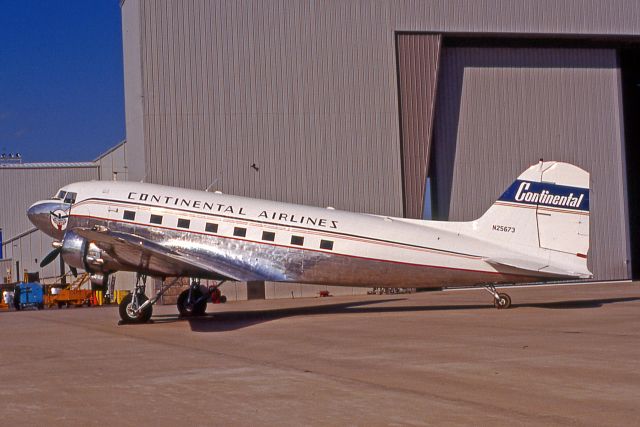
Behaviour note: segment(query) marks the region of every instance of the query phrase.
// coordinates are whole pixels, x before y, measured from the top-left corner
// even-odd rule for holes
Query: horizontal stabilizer
[[[499,271],[503,271],[512,268],[539,273],[546,273],[555,276],[564,276],[572,278],[591,278],[590,274],[574,272],[566,269],[553,267],[542,261],[531,259],[496,258],[485,258],[484,261],[491,265]]]
[[[535,260],[509,259],[510,258],[485,258],[484,261],[498,269],[500,266],[511,267],[518,269],[537,272],[544,268],[548,266],[548,263],[538,262]]]

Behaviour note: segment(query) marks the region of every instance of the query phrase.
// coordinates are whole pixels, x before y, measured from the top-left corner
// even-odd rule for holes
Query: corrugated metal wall
[[[144,164],[146,181],[203,189],[208,186],[234,194],[391,215],[402,215],[402,168],[395,34],[402,32],[556,35],[640,35],[640,1],[624,0],[612,2],[573,0],[507,0],[455,2],[447,0],[314,1],[264,0],[223,1],[219,0],[125,0],[122,5],[125,58],[127,137],[131,147],[129,159],[137,174]],[[616,68],[611,66],[613,51],[591,53],[584,51],[565,52],[569,57],[534,55],[541,65],[500,66],[493,72],[482,69],[452,75],[441,93],[454,90],[464,77],[473,96],[488,96],[492,106],[502,97],[510,102],[530,96],[531,104],[512,104],[502,117],[490,108],[465,109],[454,100],[440,107],[456,125],[440,123],[440,137],[458,140],[457,151],[444,151],[433,165],[457,165],[455,174],[433,171],[440,177],[435,193],[442,199],[444,190],[453,189],[452,199],[439,203],[455,219],[476,216],[521,169],[539,158],[540,146],[523,144],[535,138],[545,139],[545,157],[576,161],[600,179],[604,169],[617,178],[619,162],[620,127]],[[616,220],[608,240],[593,240],[593,254],[612,254],[593,266],[597,276],[611,278],[625,276],[624,223]],[[487,176],[486,187],[475,186],[479,193],[462,205],[465,184],[477,165],[487,169],[489,152],[474,154],[482,145],[472,137],[476,133],[512,154],[518,143],[517,162],[492,147],[501,167],[492,166],[495,183]],[[613,189],[618,198],[598,202],[600,188],[594,188],[594,230],[600,230],[604,218],[619,218],[622,186]],[[473,128],[488,119],[511,129],[508,139],[494,127]],[[586,103],[599,100],[579,84],[593,85],[610,109]],[[599,127],[591,119],[603,113],[606,124]],[[449,69],[464,58],[448,58]],[[453,134],[464,123],[462,141]],[[603,217],[601,204],[615,215]],[[406,206],[408,215],[414,216],[417,208]],[[534,114],[538,108],[548,124]],[[597,137],[603,144],[600,149],[594,145]],[[552,96],[548,88],[565,97]],[[554,146],[558,140],[573,142]],[[478,88],[492,88],[489,94]],[[519,122],[525,112],[531,115]]]
[[[3,241],[7,242],[34,228],[26,216],[26,211],[30,205],[37,201],[51,197],[61,187],[72,182],[98,179],[98,166],[72,167],[44,167],[38,168],[17,166],[19,167],[0,167],[0,201],[0,226],[3,230]],[[30,271],[41,271],[41,277],[53,276],[59,273],[58,263],[54,262],[42,269],[37,265],[45,255],[52,250],[51,244],[53,240],[40,231],[34,231],[3,245],[3,257],[12,259],[13,276],[15,279],[15,261],[20,261],[20,270],[26,269]]]
[[[45,255],[52,251],[52,245],[53,239],[39,231],[33,231],[9,242],[4,247],[5,254],[3,254],[6,259],[5,263],[11,270],[12,281],[21,280],[24,276],[24,271],[33,272],[39,272],[41,278],[55,277],[60,275],[60,265],[58,259],[43,268],[38,265]],[[16,265],[16,261],[19,262],[19,267]],[[5,277],[3,272],[2,277]],[[19,268],[19,271],[15,269]]]
[[[127,159],[127,150],[128,146],[125,140],[111,149],[104,153],[98,158],[95,161],[99,168],[99,180],[112,180],[125,181],[129,180],[129,171]]]
[[[571,162],[591,172],[591,268],[597,278],[615,279],[628,277],[627,235],[624,200],[623,120],[621,106],[620,77],[615,50],[609,49],[445,48],[442,53],[441,68],[434,134],[434,178],[439,216],[453,220],[472,220],[479,217],[521,172],[540,158]]]
[[[73,182],[98,179],[98,166],[90,167],[46,167],[42,168],[22,167],[0,167],[0,201],[0,226],[3,230],[3,237],[5,241],[14,237],[33,227],[26,215],[27,208],[36,201],[51,197],[60,187]]]
[[[333,3],[336,14],[326,15],[318,3],[310,2],[248,2],[171,1],[167,2],[142,2],[142,58],[147,176],[150,181],[202,189],[215,182],[214,188],[234,194],[324,206],[402,215],[398,139],[395,64],[394,55],[381,59],[380,45],[386,45],[393,53],[393,39],[371,27],[351,25],[354,19],[379,20],[383,11],[370,9],[363,4]],[[371,66],[371,58],[376,58],[376,67]]]
[[[128,178],[135,181],[146,180],[145,159],[144,126],[144,95],[142,85],[141,23],[140,4],[136,1],[125,1],[121,2],[123,47],[123,63],[125,71],[124,87],[125,91],[125,115],[127,142]]]
[[[423,1],[353,1],[331,0],[304,1],[274,0],[213,1],[205,0],[125,0],[122,7],[125,48],[125,68],[127,136],[135,153],[144,147],[144,154],[132,155],[132,164],[146,161],[146,180],[201,189],[213,182],[217,188],[229,193],[394,215],[402,215],[397,86],[394,35],[396,31],[426,31],[430,32],[640,34],[640,3],[630,0],[613,2],[500,0],[479,2]],[[260,171],[250,168],[255,163]]]
[[[436,96],[439,57],[442,35],[435,35],[399,34],[397,38],[398,73],[400,106],[401,146],[404,201],[404,217],[422,219],[423,213],[426,180],[428,171],[434,109]]]

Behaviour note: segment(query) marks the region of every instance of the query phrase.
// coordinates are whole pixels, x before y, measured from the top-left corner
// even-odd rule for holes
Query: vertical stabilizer
[[[589,248],[589,173],[578,167],[567,163],[550,161],[545,163],[541,161],[521,174],[480,219],[476,221],[477,233],[483,237],[520,252],[528,248],[547,250],[550,268],[565,270],[570,274],[582,277],[590,276],[587,266],[587,255]]]

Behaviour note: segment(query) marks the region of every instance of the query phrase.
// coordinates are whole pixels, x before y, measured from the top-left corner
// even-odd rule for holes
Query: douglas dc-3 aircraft
[[[95,281],[119,270],[138,272],[138,279],[134,290],[120,305],[120,314],[124,322],[146,322],[151,318],[153,303],[180,278],[191,278],[191,286],[178,297],[178,308],[182,316],[204,315],[208,299],[218,288],[200,286],[200,278],[221,281],[264,281],[372,287],[435,288],[456,287],[482,287],[491,292],[496,308],[508,308],[511,303],[509,295],[496,291],[496,285],[592,277],[586,263],[589,244],[589,173],[573,165],[551,161],[540,161],[523,172],[480,219],[468,222],[446,222],[406,219],[265,201],[222,194],[134,182],[97,181],[76,183],[65,186],[50,200],[37,202],[28,209],[28,218],[42,231],[55,238],[54,249],[42,262],[44,266],[60,254],[73,271],[80,268],[94,274]],[[162,288],[150,301],[145,294],[146,276],[158,277],[165,281]]]

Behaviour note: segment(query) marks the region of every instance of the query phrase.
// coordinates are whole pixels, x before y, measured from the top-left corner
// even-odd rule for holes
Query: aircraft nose
[[[35,203],[28,208],[27,215],[30,221],[40,230],[52,237],[59,239],[63,238],[66,227],[68,211],[64,209],[64,204],[50,201],[41,201]]]

